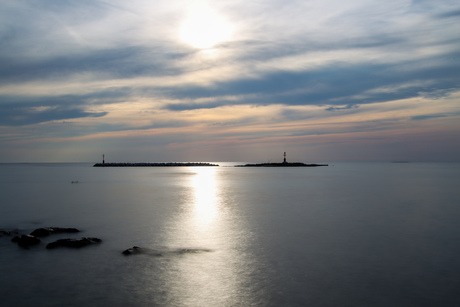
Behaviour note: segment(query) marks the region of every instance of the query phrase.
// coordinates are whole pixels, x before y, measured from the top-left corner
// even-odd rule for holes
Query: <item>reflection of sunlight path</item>
[[[197,174],[192,177],[192,184],[194,196],[194,205],[193,220],[195,228],[201,232],[206,231],[216,223],[219,216],[218,208],[220,204],[219,189],[219,184],[215,168],[201,168],[197,170]]]
[[[229,306],[241,299],[248,290],[247,278],[246,274],[248,261],[235,248],[242,244],[242,238],[238,234],[241,229],[239,221],[225,205],[232,202],[232,196],[228,193],[223,193],[222,170],[213,167],[205,168],[189,168],[190,175],[186,175],[188,179],[184,183],[185,193],[183,198],[179,215],[173,217],[173,226],[168,234],[168,243],[170,248],[191,248],[210,249],[207,253],[185,254],[181,256],[168,258],[166,271],[162,281],[168,294],[168,299],[173,305],[194,306]]]

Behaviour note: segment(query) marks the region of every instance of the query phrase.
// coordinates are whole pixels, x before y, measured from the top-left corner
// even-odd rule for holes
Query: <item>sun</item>
[[[209,9],[203,8],[197,8],[190,12],[189,14],[182,24],[180,31],[180,40],[197,49],[207,49],[212,48],[219,44],[230,39],[232,30],[230,24],[221,16]]]

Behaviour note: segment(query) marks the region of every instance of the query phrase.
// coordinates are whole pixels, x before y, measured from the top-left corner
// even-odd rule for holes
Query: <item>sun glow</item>
[[[180,31],[180,39],[184,42],[195,48],[202,49],[208,49],[214,47],[220,43],[227,41],[231,38],[232,30],[230,25],[224,18],[213,11],[206,8],[196,8],[189,14],[182,24]]]

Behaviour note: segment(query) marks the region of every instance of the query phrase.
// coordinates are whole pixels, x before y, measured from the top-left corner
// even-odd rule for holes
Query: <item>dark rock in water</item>
[[[211,252],[211,250],[210,249],[206,249],[186,248],[181,248],[183,249],[179,249],[172,251],[172,253],[179,254],[195,254],[200,253]]]
[[[15,229],[14,230],[10,230],[0,229],[0,237],[5,236],[10,236],[15,235],[16,237],[19,233],[19,230]]]
[[[20,236],[16,236],[10,241],[15,242],[20,246],[23,247],[27,247],[38,244],[42,241],[40,239],[34,236],[30,235],[22,235],[19,237]]]
[[[52,231],[50,228],[38,228],[40,229],[35,229],[34,231],[30,233],[30,235],[40,237],[42,237],[50,235]]]
[[[211,252],[211,250],[207,249],[186,248],[170,249],[165,248],[167,249],[158,250],[154,249],[142,248],[137,246],[133,246],[132,248],[127,249],[122,252],[122,254],[127,255],[131,255],[144,254],[148,256],[158,257],[175,256],[187,254],[194,254],[206,252]]]
[[[45,227],[43,228],[39,228],[34,230],[30,235],[38,237],[43,237],[48,236],[52,234],[65,233],[74,233],[79,232],[79,230],[75,228],[71,228],[51,227]]]
[[[68,239],[70,238],[65,239],[61,239],[47,244],[46,248],[49,249],[53,249],[59,247],[65,247],[78,248],[93,244],[96,244],[102,242],[102,240],[98,238],[84,237],[80,239]]]
[[[134,247],[127,249],[122,252],[122,254],[126,255],[130,255],[139,254],[143,252],[144,250],[140,247],[136,246],[132,246]]]
[[[151,256],[159,257],[163,256],[163,252],[156,250],[149,249],[145,248],[142,248],[137,246],[133,246],[132,248],[127,249],[122,252],[122,254],[127,255],[134,255],[143,254]]]

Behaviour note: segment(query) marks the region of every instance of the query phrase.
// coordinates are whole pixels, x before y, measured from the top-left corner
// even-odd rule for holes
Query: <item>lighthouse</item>
[[[286,158],[286,152],[284,152],[284,156],[283,163],[287,163]]]

